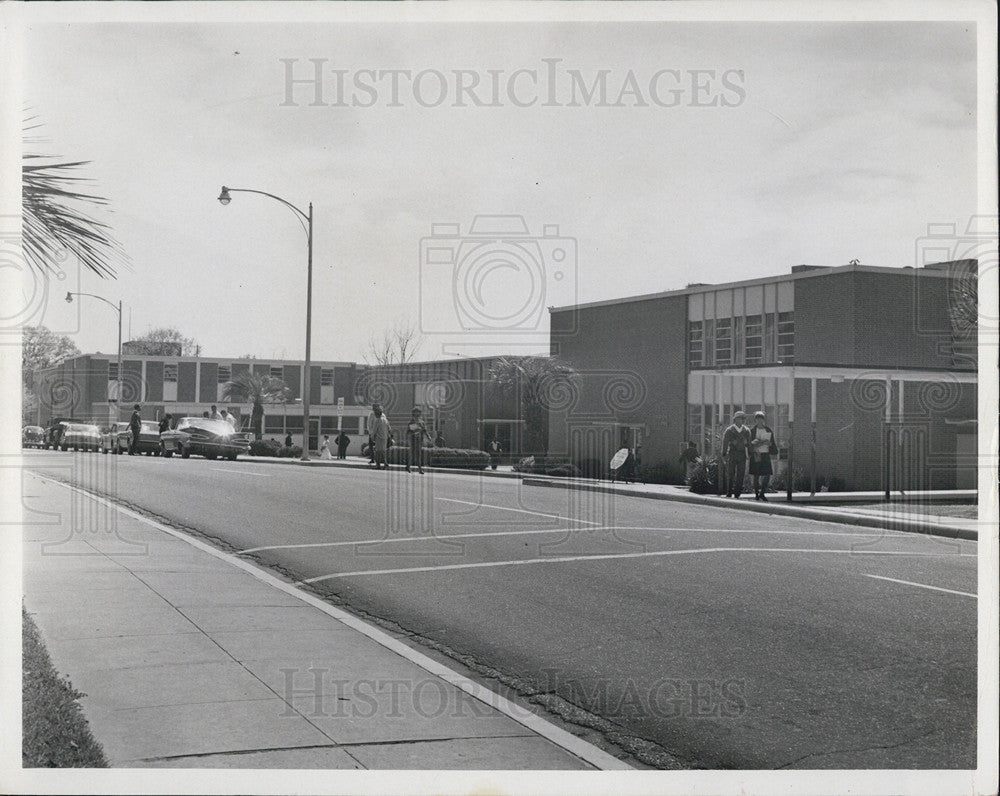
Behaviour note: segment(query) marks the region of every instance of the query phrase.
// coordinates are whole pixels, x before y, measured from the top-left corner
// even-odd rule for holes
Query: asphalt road
[[[30,469],[108,493],[181,526],[222,541],[246,557],[271,566],[360,611],[388,620],[460,657],[497,671],[520,687],[554,695],[606,720],[605,734],[630,748],[661,750],[685,767],[762,769],[791,768],[970,768],[975,766],[976,674],[976,543],[662,501],[525,486],[512,479],[265,464],[41,452],[28,455]]]

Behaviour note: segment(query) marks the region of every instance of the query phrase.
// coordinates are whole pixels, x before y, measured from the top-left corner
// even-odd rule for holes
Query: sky
[[[475,22],[400,24],[260,24],[31,24],[25,38],[24,102],[43,125],[43,154],[91,161],[85,171],[111,208],[97,217],[111,224],[132,264],[113,281],[79,273],[70,261],[32,320],[72,337],[82,351],[115,351],[116,313],[92,299],[66,305],[63,288],[95,293],[125,305],[125,339],[168,325],[199,341],[205,356],[301,359],[305,346],[306,236],[294,213],[267,197],[235,192],[225,208],[216,199],[222,185],[265,191],[314,212],[313,360],[364,361],[369,340],[399,322],[422,332],[418,358],[547,350],[547,307],[781,274],[796,264],[910,266],[929,224],[964,224],[977,211],[975,28],[961,23]],[[315,64],[319,63],[321,96],[317,105]]]

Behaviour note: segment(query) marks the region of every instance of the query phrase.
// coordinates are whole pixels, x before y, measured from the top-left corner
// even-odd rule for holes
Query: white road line
[[[595,521],[591,521],[575,518],[564,517],[561,515],[550,514],[528,510],[514,508],[463,500],[438,497],[437,500],[464,504],[484,508],[493,508],[512,512],[529,514],[542,517],[560,519],[564,519],[571,522],[577,522],[592,525],[600,525]]]
[[[375,642],[491,707],[597,768],[603,770],[632,770],[631,766],[573,734],[554,725],[545,719],[404,644],[386,633],[343,610],[331,605],[293,585],[281,580],[265,570],[232,554],[221,551],[195,538],[153,520],[79,487],[49,479],[45,479],[85,496],[98,503],[155,528],[254,576],[259,580],[316,608],[345,625],[361,633]],[[31,473],[37,477],[46,478],[36,473]]]
[[[455,539],[554,534],[589,533],[604,531],[688,532],[718,534],[741,534],[858,537],[876,537],[884,535],[913,537],[915,535],[898,532],[884,532],[878,529],[873,529],[869,532],[808,531],[791,531],[768,529],[741,529],[670,527],[603,526],[597,527],[553,529],[541,529],[416,536],[349,541],[271,545],[256,547],[238,551],[238,555],[248,554],[268,550],[371,545],[418,541],[433,541]]]
[[[851,549],[766,548],[719,547],[676,550],[545,558],[429,566],[378,570],[356,571],[337,573],[305,579],[302,583],[313,583],[326,580],[344,577],[441,571],[450,570],[540,564],[571,563],[571,562],[670,556],[691,554],[740,552],[753,553],[757,552],[774,553],[824,553],[858,555],[888,555],[934,557],[944,556],[975,557],[975,554],[933,553],[898,551],[867,551],[860,553]]]
[[[965,592],[938,587],[887,577],[864,573],[859,573],[866,577],[908,585],[957,595],[969,597],[977,599],[978,595],[974,593]]]
[[[261,477],[272,477],[271,473],[256,472],[248,470],[238,470],[226,468],[216,467],[212,470],[218,471],[235,473],[243,475],[249,475]]]

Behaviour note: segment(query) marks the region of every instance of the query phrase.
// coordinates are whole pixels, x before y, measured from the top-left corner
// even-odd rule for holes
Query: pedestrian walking
[[[487,448],[490,459],[490,465],[492,470],[497,470],[500,458],[500,456],[504,451],[498,440],[496,438],[492,439]]]
[[[411,418],[406,429],[409,447],[406,471],[411,473],[411,465],[416,464],[420,474],[424,474],[422,453],[424,437],[430,442],[430,435],[422,418],[422,410],[418,407],[414,407],[411,414]]]
[[[369,418],[370,422],[369,429],[373,459],[376,469],[388,469],[387,456],[387,450],[391,443],[392,431],[388,418],[384,415],[381,405],[375,404]]]
[[[745,476],[750,436],[749,428],[745,425],[746,413],[738,409],[733,416],[733,423],[727,427],[723,435],[722,450],[723,459],[726,463],[727,487],[726,496],[738,499],[741,494]]]
[[[291,433],[288,433],[285,439],[285,447],[290,449],[293,445],[293,439]]]
[[[320,459],[325,460],[332,460],[332,455],[330,449],[329,435],[324,435],[320,448]]]
[[[773,430],[766,425],[766,414],[762,411],[756,411],[754,418],[755,426],[751,429],[750,448],[751,456],[749,470],[753,478],[753,483],[756,500],[767,502],[766,492],[768,488],[773,469],[771,457],[778,454],[778,449]]]
[[[690,481],[694,470],[696,461],[698,457],[698,452],[696,443],[690,440],[682,451],[679,458],[679,463],[684,470],[685,483]]]
[[[373,435],[373,429],[382,410],[381,404],[373,403],[372,408],[367,418],[366,428],[368,435],[367,456],[368,454],[370,464],[375,464],[375,449]]]
[[[347,450],[350,443],[350,437],[342,431],[340,431],[334,441],[337,445],[337,459],[346,459]]]
[[[133,412],[130,419],[129,426],[131,437],[128,451],[128,455],[137,455],[139,440],[141,429],[141,404],[135,404]]]

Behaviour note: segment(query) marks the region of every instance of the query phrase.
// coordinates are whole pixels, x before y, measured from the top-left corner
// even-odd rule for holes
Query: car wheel
[[[165,458],[171,458],[173,454],[173,450],[168,450],[165,445],[161,442],[161,447],[160,454]]]
[[[185,447],[181,447],[181,457],[185,459],[189,458],[191,454],[189,448]]]
[[[236,461],[237,459],[238,454],[234,453],[227,455],[227,459],[230,461]]]

